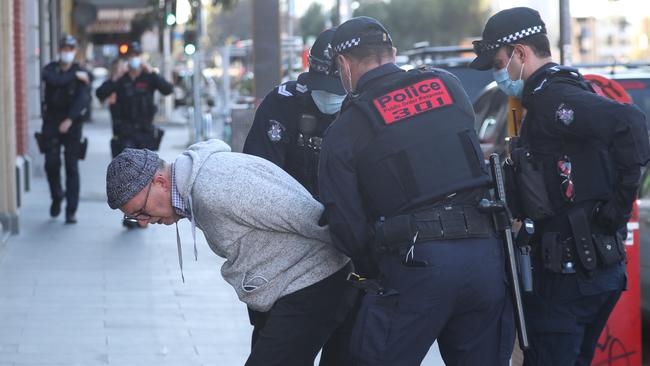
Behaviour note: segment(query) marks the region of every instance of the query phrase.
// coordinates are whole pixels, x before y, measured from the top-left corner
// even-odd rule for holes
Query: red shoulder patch
[[[402,88],[394,90],[388,93],[373,99],[373,103],[379,112],[386,124],[389,125],[397,121],[410,117],[435,109],[449,105],[454,103],[444,83],[439,78],[433,78],[424,80]]]

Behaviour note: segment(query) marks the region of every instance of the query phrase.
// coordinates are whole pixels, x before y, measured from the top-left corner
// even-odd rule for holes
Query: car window
[[[498,138],[502,128],[506,126],[506,120],[507,98],[503,92],[497,88],[493,88],[481,95],[474,105],[476,116],[476,127],[479,140],[483,142],[487,141],[494,142]]]
[[[625,79],[623,80],[617,80],[621,85],[630,95],[634,102],[646,115],[646,116],[650,116],[650,79]],[[648,124],[648,128],[650,131],[650,120],[646,117],[646,123]]]

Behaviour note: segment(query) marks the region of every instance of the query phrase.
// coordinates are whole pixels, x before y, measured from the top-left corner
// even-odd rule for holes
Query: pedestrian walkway
[[[185,220],[178,222],[183,241],[185,284],[181,280],[176,251],[175,232],[173,227],[153,225],[146,229],[127,230],[121,226],[121,215],[107,207],[105,192],[105,169],[110,160],[109,142],[110,128],[106,111],[94,111],[94,122],[86,124],[84,133],[89,139],[89,151],[85,161],[80,162],[81,178],[81,197],[76,225],[64,225],[62,216],[52,220],[49,216],[50,201],[46,181],[42,174],[34,174],[31,192],[23,196],[23,205],[20,210],[20,234],[9,238],[7,245],[0,253],[0,365],[77,366],[111,365],[128,366],[197,366],[201,365],[230,366],[243,365],[249,352],[251,331],[245,307],[236,297],[234,291],[221,277],[219,270],[223,261],[211,252],[202,235],[197,235],[198,261],[194,261],[189,223]],[[171,160],[188,144],[190,133],[184,126],[167,126],[160,154],[166,160]],[[432,366],[443,365],[434,349],[422,365]]]

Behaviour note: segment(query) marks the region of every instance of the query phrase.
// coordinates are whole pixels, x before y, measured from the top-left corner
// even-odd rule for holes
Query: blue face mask
[[[345,99],[346,95],[340,95],[319,90],[312,90],[311,95],[313,100],[316,105],[321,112],[328,115],[332,115],[339,112],[344,99]]]
[[[493,72],[493,76],[499,88],[507,95],[513,97],[521,97],[523,93],[524,84],[524,80],[522,79],[523,71],[524,64],[522,64],[520,72],[519,79],[515,80],[510,79],[508,71],[508,67],[514,55],[514,50],[507,64],[504,68]]]
[[[128,60],[129,64],[129,67],[134,70],[135,70],[139,69],[141,65],[141,61],[140,57],[133,57]]]

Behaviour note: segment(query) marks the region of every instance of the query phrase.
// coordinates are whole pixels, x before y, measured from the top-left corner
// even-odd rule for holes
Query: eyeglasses
[[[150,191],[152,186],[152,182],[150,182],[149,187],[145,196],[145,200],[143,205],[141,209],[130,215],[125,214],[124,219],[125,221],[136,223],[143,220],[149,220],[152,216],[144,212],[146,208]]]
[[[562,195],[565,201],[569,202],[573,202],[575,198],[574,184],[571,177],[571,169],[572,171],[571,163],[568,157],[566,155],[557,161],[558,172],[560,176],[563,180],[561,184]]]

